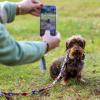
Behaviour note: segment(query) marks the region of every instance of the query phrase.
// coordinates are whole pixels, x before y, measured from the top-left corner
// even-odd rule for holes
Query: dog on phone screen
[[[65,70],[63,74],[64,84],[66,84],[69,78],[75,78],[77,81],[84,82],[86,81],[82,79],[82,70],[84,66],[84,61],[85,55],[84,51],[86,42],[85,44],[85,40],[82,36],[78,35],[73,35],[75,36],[70,37],[67,41],[65,45],[66,46],[67,60],[65,64]],[[61,68],[63,62],[65,58],[64,56],[63,56],[59,58],[54,61],[50,67],[50,74],[51,78],[55,79],[59,75]]]

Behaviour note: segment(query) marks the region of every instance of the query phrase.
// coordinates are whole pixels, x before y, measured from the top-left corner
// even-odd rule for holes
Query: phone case
[[[44,35],[46,30],[50,31],[50,34],[54,36],[56,35],[56,6],[50,5],[47,5],[43,6],[41,10],[40,23],[40,36],[43,36]]]

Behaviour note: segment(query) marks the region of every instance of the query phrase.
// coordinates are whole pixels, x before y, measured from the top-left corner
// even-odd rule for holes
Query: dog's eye
[[[82,42],[78,42],[79,46],[83,48],[83,43]]]
[[[71,42],[69,46],[69,48],[73,47],[73,44],[75,44]]]

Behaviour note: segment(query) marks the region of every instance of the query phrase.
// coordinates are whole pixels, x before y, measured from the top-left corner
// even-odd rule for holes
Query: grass
[[[96,88],[100,89],[100,17],[100,1],[98,0],[52,0],[52,2],[49,0],[45,0],[46,5],[47,4],[53,4],[57,5],[58,12],[57,17],[57,30],[61,32],[62,38],[61,42],[60,47],[52,51],[46,55],[47,67],[47,71],[43,72],[42,73],[39,69],[39,62],[37,62],[33,64],[24,65],[20,66],[9,67],[1,65],[0,66],[0,91],[12,91],[17,92],[30,91],[35,88],[36,89],[46,85],[54,81],[50,78],[49,73],[49,67],[53,60],[58,57],[65,54],[65,43],[66,39],[75,34],[79,34],[86,38],[86,55],[84,73],[84,77],[87,81],[87,85],[83,85],[78,83],[73,80],[69,81],[68,85],[64,86],[58,84],[53,88],[50,91],[50,96],[41,96],[25,97],[27,98],[21,97],[15,97],[15,100],[100,100],[100,96],[95,93]],[[18,40],[40,40],[39,33],[39,18],[33,17],[29,15],[25,16],[18,16],[14,22],[8,25],[7,24],[7,28],[11,34],[13,36]],[[1,98],[0,100],[5,100],[5,98]]]

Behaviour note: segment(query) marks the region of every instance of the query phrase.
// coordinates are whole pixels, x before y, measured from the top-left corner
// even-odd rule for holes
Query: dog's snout
[[[74,52],[78,52],[76,53],[80,52],[80,48],[78,47],[74,47]]]
[[[79,52],[79,49],[77,48],[75,48],[75,52]]]
[[[78,56],[82,54],[82,51],[80,47],[75,46],[73,49],[73,51],[72,55],[74,56]]]

